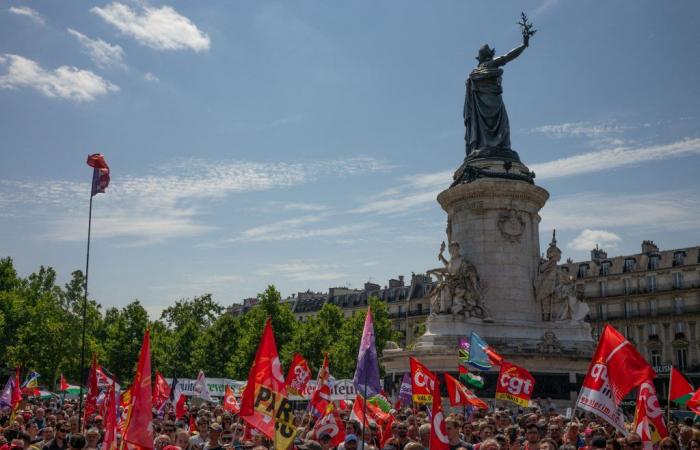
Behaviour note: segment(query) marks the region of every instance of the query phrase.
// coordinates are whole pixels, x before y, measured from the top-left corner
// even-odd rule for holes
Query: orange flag
[[[293,425],[293,408],[291,402],[287,400],[287,393],[275,342],[269,317],[266,322],[261,341],[257,350],[255,359],[250,371],[247,385],[242,395],[240,416],[251,426],[258,429],[269,438],[274,440],[276,449],[285,449],[291,445],[296,431]]]
[[[450,375],[446,373],[444,375],[451,406],[456,406],[460,405],[465,406],[472,406],[481,409],[488,409],[488,405],[477,397],[473,392],[468,389],[457,380]]]
[[[240,412],[240,408],[233,391],[229,385],[226,385],[225,391],[224,402],[224,411],[230,412],[234,414],[238,414]]]
[[[441,399],[439,381],[436,376],[434,383],[434,394],[432,400],[432,410],[431,427],[430,442],[429,446],[430,450],[448,450],[450,447],[446,431],[446,426],[444,420],[444,416]]]
[[[131,394],[133,398],[127,419],[123,440],[137,447],[153,449],[152,422],[151,358],[150,345],[150,330],[146,329],[136,372],[133,384],[131,388]]]

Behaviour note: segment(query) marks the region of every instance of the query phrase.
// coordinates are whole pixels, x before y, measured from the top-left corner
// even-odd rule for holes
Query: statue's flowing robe
[[[473,150],[491,147],[510,149],[509,121],[502,97],[501,77],[503,70],[499,67],[486,63],[479,66],[471,72],[466,82],[466,93],[463,113],[466,130],[465,141],[468,154]]]

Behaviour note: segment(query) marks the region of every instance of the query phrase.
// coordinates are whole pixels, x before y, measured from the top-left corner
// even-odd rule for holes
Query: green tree
[[[194,362],[194,366],[213,376],[223,376],[226,372],[226,364],[235,356],[240,336],[239,329],[239,318],[233,316],[229,314],[223,314],[209,327],[201,334],[195,346],[193,356]]]
[[[149,324],[147,313],[139,301],[135,300],[120,310],[112,309],[108,310],[106,314],[106,335],[106,339],[104,343],[105,359],[104,365],[112,371],[122,383],[130,381],[133,377],[145,331]]]
[[[280,302],[281,296],[274,286],[270,285],[263,293],[259,294],[259,302],[240,319],[238,344],[234,356],[226,365],[226,375],[238,379],[247,379],[249,370],[251,366],[261,338],[265,322],[269,316],[271,319],[278,351],[282,343],[293,341],[297,326],[297,323],[288,305]],[[282,363],[288,362],[283,355]]]
[[[329,356],[329,361],[333,375],[337,378],[351,378],[355,371],[360,342],[364,325],[366,310],[355,314],[344,322],[340,330],[340,335],[331,348]],[[386,342],[390,340],[395,340],[399,337],[392,329],[386,305],[375,297],[369,297],[369,303],[372,310],[375,339],[378,355],[381,356]]]
[[[283,343],[281,352],[285,361],[291,361],[294,353],[298,352],[305,358],[313,370],[318,370],[323,362],[323,353],[331,351],[334,344],[340,337],[343,324],[345,320],[342,311],[338,306],[326,303],[316,315],[309,317],[307,321],[297,323],[297,331],[290,342]],[[330,366],[330,371],[335,376],[334,367]]]

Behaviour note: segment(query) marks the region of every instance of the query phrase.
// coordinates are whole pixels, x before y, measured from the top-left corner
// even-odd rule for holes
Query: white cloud
[[[281,276],[291,281],[317,281],[334,280],[344,278],[344,274],[338,272],[336,267],[330,264],[307,263],[303,261],[298,260],[285,263],[270,265],[257,273],[262,276]]]
[[[145,81],[158,82],[160,81],[159,78],[150,72],[146,72],[144,76]]]
[[[534,128],[533,131],[553,137],[561,138],[566,137],[600,137],[606,135],[620,133],[630,128],[625,126],[601,123],[577,122],[569,123],[546,125]]]
[[[188,18],[182,15],[169,6],[164,6],[157,8],[144,5],[138,10],[133,10],[128,6],[118,2],[114,2],[104,7],[93,7],[91,11],[116,28],[122,33],[134,38],[141,44],[157,50],[171,50],[190,49],[197,52],[210,49],[210,37],[204,33]]]
[[[91,58],[96,65],[102,69],[117,68],[126,69],[126,65],[124,62],[124,52],[121,46],[110,44],[101,39],[92,39],[72,28],[67,28],[68,32],[77,38],[82,45],[86,48]]]
[[[149,244],[175,238],[201,235],[216,228],[201,220],[221,199],[240,193],[285,188],[311,182],[325,176],[343,176],[345,168],[350,168],[351,174],[363,166],[368,173],[381,169],[381,163],[368,158],[346,159],[305,163],[283,163],[267,164],[251,162],[212,163],[195,160],[182,161],[165,166],[160,173],[146,176],[113,175],[106,194],[96,197],[93,220],[93,233],[94,237],[117,238],[129,245]],[[27,182],[0,180],[0,204],[5,210],[21,217],[45,214],[38,218],[51,228],[45,238],[66,241],[83,240],[86,216],[85,199],[89,198],[89,184],[65,181]],[[302,227],[303,221],[276,228],[252,230],[244,237],[254,240],[297,239],[308,237],[335,236],[349,233],[367,224],[358,224],[307,229]]]
[[[350,235],[372,228],[374,225],[370,223],[364,223],[342,224],[337,225],[333,224],[317,227],[307,227],[307,225],[325,220],[328,216],[327,214],[310,216],[310,215],[287,219],[250,228],[244,231],[237,236],[226,241],[229,242],[283,241],[329,237],[334,237]]]
[[[543,219],[539,230],[550,230],[554,228],[558,230],[602,229],[621,228],[648,230],[695,230],[700,219],[700,199],[694,190],[673,191],[632,194],[586,193],[554,197],[547,203],[540,214]]]
[[[616,248],[617,244],[621,239],[616,233],[603,230],[598,230],[584,229],[580,234],[567,244],[569,248],[581,251],[588,251],[593,249],[597,246],[606,249],[611,249]]]
[[[44,17],[39,13],[35,10],[31,8],[26,6],[21,6],[17,7],[13,6],[9,8],[9,12],[14,14],[19,15],[30,18],[37,23],[43,25],[46,23]]]
[[[636,148],[620,147],[606,150],[591,152],[546,162],[531,165],[530,169],[536,173],[537,180],[576,175],[634,165],[645,162],[669,159],[700,154],[700,139],[685,139],[674,143]]]
[[[7,54],[5,61],[8,65],[7,73],[0,76],[0,89],[15,89],[21,87],[30,87],[49,97],[57,97],[75,101],[91,101],[102,95],[120,90],[117,86],[90,71],[68,66],[62,66],[52,71],[47,71],[34,61],[18,55]]]

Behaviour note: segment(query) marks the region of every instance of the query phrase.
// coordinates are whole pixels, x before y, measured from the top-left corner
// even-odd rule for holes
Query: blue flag
[[[404,407],[412,404],[412,388],[411,381],[409,373],[404,373],[402,381],[400,387],[399,396],[399,400]]]
[[[381,393],[382,389],[380,381],[378,361],[372,317],[371,312],[371,308],[368,308],[358,355],[358,361],[353,380],[357,393],[367,398],[369,398]]]
[[[475,332],[471,331],[469,342],[460,338],[460,361],[480,370],[489,370],[495,365],[501,365],[502,357],[497,353],[482,339],[475,333]]]

